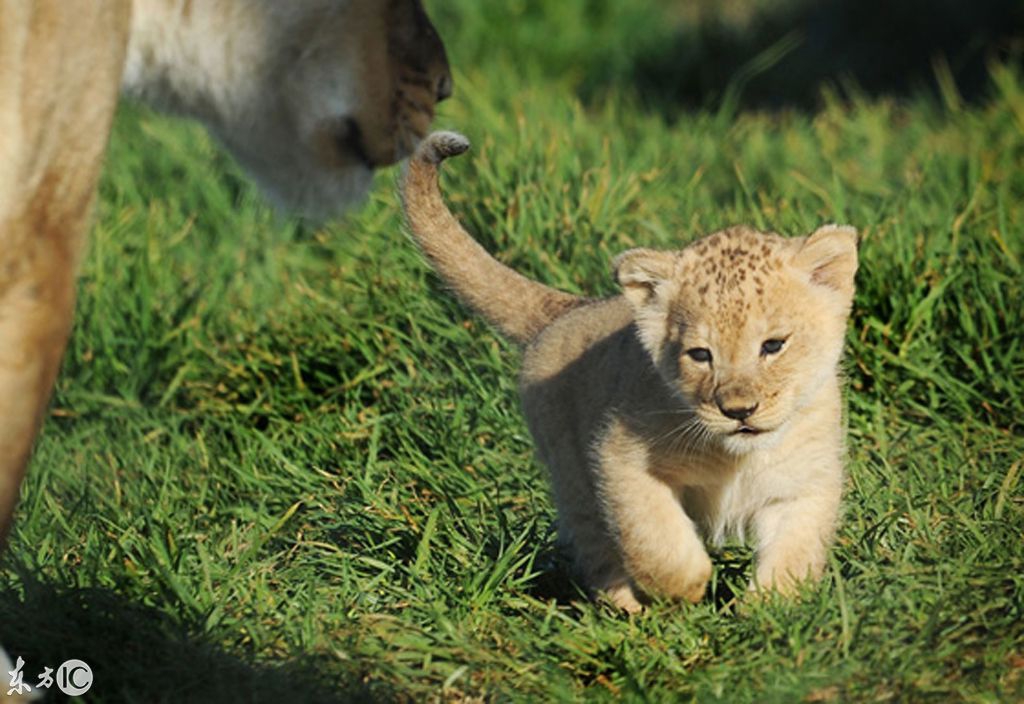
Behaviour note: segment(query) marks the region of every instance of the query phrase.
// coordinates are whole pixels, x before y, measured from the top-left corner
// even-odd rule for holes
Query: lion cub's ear
[[[653,301],[661,288],[672,276],[675,268],[676,258],[674,253],[639,248],[626,251],[615,258],[613,265],[617,280],[622,287],[624,295],[634,307],[640,307]]]
[[[854,278],[858,265],[857,245],[858,241],[857,231],[854,227],[830,224],[820,227],[807,237],[794,256],[794,264],[810,273],[812,281],[841,293],[847,300],[852,299],[854,291]]]

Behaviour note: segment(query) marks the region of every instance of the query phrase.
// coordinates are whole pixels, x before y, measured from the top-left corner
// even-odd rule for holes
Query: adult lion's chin
[[[283,214],[293,215],[319,222],[341,213],[363,199],[371,186],[376,165],[367,162],[357,150],[350,152],[331,151],[329,155],[315,143],[286,146],[279,141],[269,143],[261,150],[258,140],[239,141],[230,136],[214,132],[274,208]]]
[[[274,207],[282,212],[315,221],[322,221],[339,214],[363,200],[371,185],[376,170],[393,165],[412,153],[423,137],[418,129],[401,128],[384,130],[364,129],[355,117],[347,116],[336,119],[326,120],[305,139],[285,139],[280,132],[271,137],[259,134],[215,129],[211,131],[235,158]]]
[[[256,178],[266,197],[279,211],[315,222],[321,222],[338,215],[364,199],[373,181],[373,170],[361,164],[355,164],[349,168],[342,170],[327,170],[320,172],[308,167],[295,173],[297,179],[289,181],[278,180],[266,181]]]

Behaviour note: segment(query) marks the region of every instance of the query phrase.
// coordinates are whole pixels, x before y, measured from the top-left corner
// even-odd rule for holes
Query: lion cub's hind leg
[[[594,598],[603,598],[627,612],[636,613],[642,609],[642,605],[635,595],[611,531],[599,509],[599,503],[583,446],[571,432],[554,434],[550,436],[534,432],[539,456],[545,466],[549,468],[554,500],[558,513],[558,545],[571,556],[574,575]]]
[[[594,598],[606,600],[615,606],[629,613],[639,613],[644,607],[634,590],[631,578],[611,537],[606,529],[598,525],[598,517],[592,514],[577,523],[571,547],[573,552],[576,571]],[[570,515],[564,512],[560,512],[561,517]]]
[[[591,491],[591,501],[581,501],[580,495],[556,498],[558,504],[560,541],[569,549],[573,556],[574,568],[578,576],[594,598],[605,599],[615,606],[631,613],[638,613],[643,607],[634,590],[631,579],[609,528],[605,526],[600,513],[596,509],[597,503]]]

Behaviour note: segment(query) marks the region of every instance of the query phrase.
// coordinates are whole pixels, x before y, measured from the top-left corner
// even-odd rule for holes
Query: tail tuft
[[[470,146],[469,140],[461,134],[450,131],[438,131],[430,134],[423,140],[415,152],[413,159],[435,165],[440,164],[444,159],[461,154],[468,150]]]

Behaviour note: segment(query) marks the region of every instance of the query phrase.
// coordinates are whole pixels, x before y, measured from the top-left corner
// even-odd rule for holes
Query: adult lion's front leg
[[[25,466],[68,335],[74,299],[74,278],[119,87],[161,108],[198,119],[218,137],[273,199],[298,213],[324,217],[361,198],[369,186],[374,170],[404,158],[427,131],[437,103],[451,94],[452,80],[444,47],[419,0],[203,0],[0,0],[0,541],[5,536]]]
[[[6,536],[33,441],[57,373],[70,327],[75,295],[75,275],[89,220],[89,213],[117,99],[131,13],[127,0],[97,3],[93,0],[8,0],[0,4],[0,144],[0,404],[0,542]]]
[[[19,232],[20,227],[5,227],[0,233],[0,272],[4,273],[0,287],[0,540],[5,539],[33,441],[58,368],[69,330],[74,297],[74,255],[79,246],[78,232],[70,225],[62,229]],[[53,256],[54,250],[64,250],[60,256]],[[12,241],[22,246],[11,247]]]

